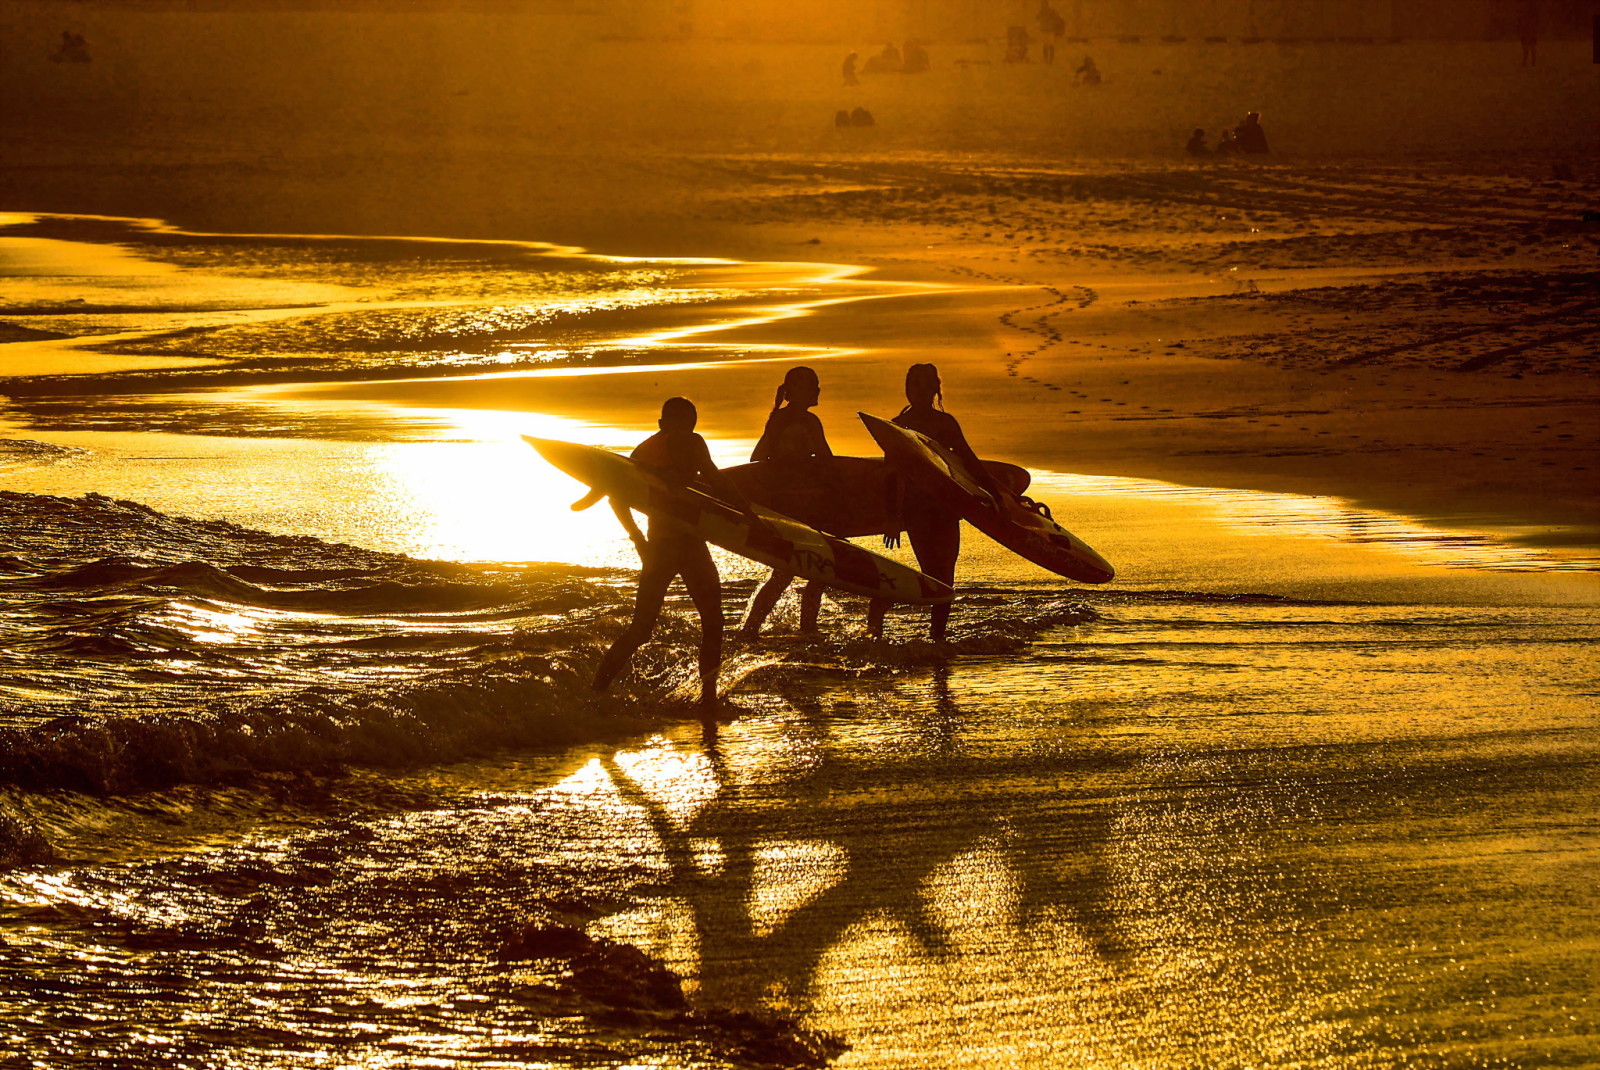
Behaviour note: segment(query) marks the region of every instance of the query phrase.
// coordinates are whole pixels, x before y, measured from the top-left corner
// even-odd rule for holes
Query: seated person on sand
[[[1185,146],[1185,150],[1189,155],[1200,156],[1211,155],[1211,150],[1206,143],[1206,132],[1200,128],[1195,128]]]
[[[930,60],[928,52],[919,40],[915,39],[906,40],[904,48],[904,56],[902,72],[908,74],[927,72],[930,66]]]
[[[1248,154],[1265,154],[1270,152],[1264,130],[1260,123],[1260,114],[1251,110],[1234,132],[1239,151]]]
[[[919,567],[927,576],[953,586],[960,549],[960,516],[927,495],[902,485],[896,477],[890,476],[890,513],[897,530],[882,537],[886,548],[898,546],[901,524],[908,537]],[[961,461],[980,485],[999,500],[1006,493],[995,484],[993,476],[967,443],[957,419],[942,409],[942,384],[935,364],[913,364],[906,373],[905,395],[909,403],[891,422],[921,433],[942,444]],[[951,603],[931,606],[930,639],[936,643],[945,641]],[[868,607],[868,633],[875,638],[881,636],[888,602],[874,598]]]
[[[1031,41],[1031,37],[1024,26],[1008,26],[1007,31],[1007,39],[1006,50],[1004,58],[1006,63],[1015,63],[1028,62],[1028,52]]]
[[[904,65],[903,57],[898,49],[891,42],[886,44],[880,53],[868,59],[862,69],[865,73],[901,73]]]
[[[1092,57],[1086,56],[1074,72],[1074,82],[1087,85],[1101,85],[1101,75]]]
[[[680,576],[700,618],[701,636],[698,659],[702,706],[715,707],[718,703],[717,678],[720,665],[724,624],[720,578],[705,541],[664,521],[649,520],[648,536],[639,532],[628,507],[612,499],[613,508],[641,555],[641,570],[631,623],[603,655],[593,681],[594,690],[604,692],[654,630],[666,593],[674,578]],[[694,432],[698,412],[689,400],[676,396],[663,403],[658,432],[639,445],[629,457],[674,486],[700,481],[710,484],[717,496],[741,506],[754,519],[745,497],[716,468],[703,438]]]
[[[820,400],[820,383],[814,371],[806,366],[791,367],[776,392],[774,406],[750,460],[764,465],[762,503],[781,513],[807,523],[833,491],[833,455],[818,417],[809,410]],[[750,599],[739,631],[742,638],[753,639],[795,576],[775,569]],[[801,597],[801,632],[815,632],[823,587],[813,581],[806,584]]]
[[[52,61],[59,63],[65,62],[84,63],[90,62],[90,56],[88,51],[86,38],[81,35],[70,31],[64,30],[61,35],[60,43],[57,49],[51,56]]]
[[[1214,151],[1216,155],[1232,155],[1237,154],[1241,151],[1234,130],[1225,128],[1218,145]]]

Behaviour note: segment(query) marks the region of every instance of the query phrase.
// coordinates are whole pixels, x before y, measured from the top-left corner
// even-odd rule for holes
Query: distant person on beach
[[[641,570],[631,623],[603,655],[593,681],[593,689],[604,693],[640,646],[649,638],[658,619],[665,595],[675,577],[680,577],[700,616],[701,634],[698,661],[702,706],[713,707],[718,704],[717,677],[721,659],[724,623],[720,577],[705,541],[666,523],[650,519],[648,535],[640,533],[628,507],[613,500],[613,509],[641,555]],[[711,485],[719,496],[740,506],[754,519],[747,500],[714,465],[704,439],[694,431],[698,412],[690,400],[676,396],[663,403],[657,433],[644,441],[630,454],[631,460],[678,487],[700,480]]]
[[[876,55],[869,58],[863,67],[863,71],[869,73],[902,73],[904,64],[903,57],[900,50],[891,42],[886,43],[882,51]]]
[[[1185,153],[1194,156],[1209,156],[1213,153],[1206,143],[1206,132],[1201,128],[1195,128],[1185,146]]]
[[[908,74],[921,73],[927,71],[930,66],[930,56],[920,40],[916,39],[910,39],[905,42],[903,50],[903,59],[902,72]]]
[[[843,84],[847,87],[859,86],[860,82],[857,73],[858,53],[852,51],[845,57],[842,68],[843,78]]]
[[[1074,82],[1086,85],[1101,85],[1102,76],[1094,60],[1089,56],[1085,56],[1082,62],[1074,71]]]
[[[1027,62],[1031,38],[1024,26],[1008,26],[1006,50],[1004,58],[1007,63]]]
[[[1265,154],[1270,152],[1266,136],[1260,122],[1259,112],[1250,111],[1234,132],[1239,152],[1250,154]]]
[[[56,51],[52,53],[51,58],[53,62],[87,63],[91,61],[86,40],[83,36],[70,31],[64,30],[61,35],[61,39]]]
[[[750,460],[765,465],[764,480],[767,492],[762,502],[780,513],[803,520],[831,493],[832,453],[819,419],[811,410],[820,401],[820,382],[815,372],[807,366],[791,367],[775,394],[774,405]],[[748,603],[739,634],[746,639],[756,639],[766,619],[794,578],[790,573],[774,570]],[[800,631],[815,632],[823,588],[815,582],[808,582],[801,596]]]
[[[1214,151],[1214,155],[1237,155],[1241,150],[1234,130],[1230,128],[1224,130],[1217,146]]]
[[[960,550],[960,516],[926,496],[892,480],[890,510],[897,523],[897,530],[883,536],[885,547],[897,547],[902,524],[922,573],[952,586]],[[942,386],[936,365],[929,363],[913,364],[905,375],[905,395],[909,404],[891,421],[897,425],[922,433],[949,449],[984,489],[997,496],[1004,493],[967,442],[958,421],[942,408]],[[931,607],[930,639],[935,642],[945,641],[951,605],[947,603]],[[869,605],[867,625],[870,636],[881,637],[888,602],[876,599]]]
[[[864,108],[858,106],[849,113],[849,125],[853,127],[875,127],[875,120],[872,114]]]
[[[1539,0],[1519,0],[1517,16],[1517,27],[1521,50],[1521,66],[1528,67],[1536,65],[1537,55],[1537,44],[1541,29],[1541,17]]]
[[[1048,0],[1039,0],[1039,7],[1036,17],[1042,39],[1041,54],[1044,63],[1053,64],[1056,52],[1056,46],[1065,32],[1066,24],[1061,15],[1053,8]]]

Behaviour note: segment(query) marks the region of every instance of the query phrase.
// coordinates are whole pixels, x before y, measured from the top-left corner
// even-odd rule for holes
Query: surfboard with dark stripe
[[[771,567],[853,593],[900,602],[930,604],[950,601],[951,587],[905,565],[758,506],[754,511],[763,523],[753,525],[742,510],[693,486],[674,487],[620,454],[580,444],[522,436],[548,462],[579,481],[648,516],[675,525],[708,542]]]
[[[1087,583],[1106,583],[1114,579],[1115,570],[1101,555],[1027,500],[1003,487],[998,499],[981,486],[959,459],[930,437],[865,413],[857,413],[890,463],[898,468],[924,492],[1005,547],[1032,562],[1061,575]]]

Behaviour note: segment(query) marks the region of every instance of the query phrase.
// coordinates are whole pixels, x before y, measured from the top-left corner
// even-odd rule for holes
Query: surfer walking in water
[[[828,493],[832,453],[819,419],[811,410],[820,400],[820,382],[815,372],[807,366],[791,367],[775,394],[774,405],[751,459],[765,466],[765,495],[761,500],[778,512],[810,524],[812,514]],[[744,639],[756,639],[765,620],[795,576],[775,569],[749,601],[739,632]],[[802,592],[800,631],[815,632],[822,594],[822,585],[809,581]]]
[[[925,494],[906,494],[900,477],[892,477],[890,511],[893,530],[883,536],[885,548],[899,546],[900,530],[905,530],[920,569],[928,576],[952,586],[960,547],[960,517]],[[913,364],[906,373],[905,394],[909,404],[893,419],[893,424],[924,434],[950,450],[985,490],[999,497],[1000,492],[986,466],[977,457],[966,440],[957,419],[942,409],[942,384],[935,364]],[[951,603],[932,605],[930,637],[935,643],[945,641]],[[868,633],[874,637],[881,637],[888,601],[874,598],[868,609]]]
[[[639,551],[642,565],[631,623],[602,656],[592,686],[603,693],[653,631],[672,580],[680,575],[700,618],[701,638],[698,659],[702,706],[714,707],[719,703],[717,678],[721,660],[724,624],[720,577],[705,541],[666,522],[649,521],[648,534],[641,534],[628,507],[612,498],[613,509]],[[663,404],[657,432],[634,449],[629,458],[676,487],[699,481],[709,484],[719,495],[750,512],[747,500],[716,468],[703,437],[696,433],[697,409],[688,399],[673,396]]]

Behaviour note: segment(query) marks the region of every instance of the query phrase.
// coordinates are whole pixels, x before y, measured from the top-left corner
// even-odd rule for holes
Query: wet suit
[[[752,461],[767,465],[765,503],[779,512],[810,524],[818,505],[832,492],[827,482],[831,452],[819,418],[807,408],[787,404],[771,412],[752,456]],[[794,578],[792,574],[775,570],[751,598],[740,631],[747,638],[755,638],[767,616]],[[814,630],[822,595],[822,586],[813,581],[807,583],[801,594],[801,630]]]
[[[921,571],[932,578],[953,586],[956,562],[959,556],[961,536],[959,516],[927,495],[901,493],[894,493],[900,500],[898,513]],[[949,414],[930,405],[926,407],[907,406],[892,422],[899,426],[922,433],[947,448],[967,469],[978,484],[1002,501],[1002,492],[967,442],[957,420]],[[931,638],[936,642],[944,640],[951,604],[931,606]],[[879,635],[888,603],[875,599],[868,608],[868,632]]]
[[[769,417],[750,460],[766,465],[765,483],[772,506],[777,511],[810,523],[809,513],[832,492],[826,478],[829,473],[826,461],[832,454],[819,418],[810,410],[785,405],[774,411]]]
[[[594,679],[594,689],[604,691],[654,629],[666,594],[674,578],[680,575],[700,617],[702,635],[698,663],[703,701],[715,701],[717,673],[720,665],[724,623],[719,575],[705,541],[666,522],[648,519],[648,535],[641,535],[627,507],[613,501],[613,508],[639,550],[642,564],[632,621],[603,656]],[[661,431],[641,443],[629,457],[673,485],[683,486],[697,479],[721,480],[703,438],[693,431]]]

